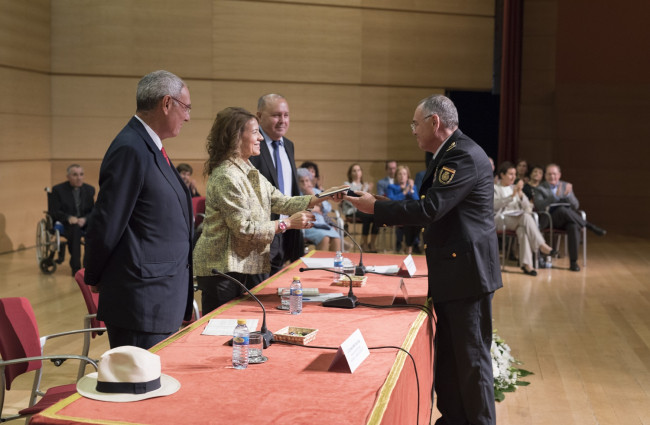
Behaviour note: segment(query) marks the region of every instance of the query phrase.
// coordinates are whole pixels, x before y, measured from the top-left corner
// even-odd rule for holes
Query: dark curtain
[[[519,127],[519,110],[521,79],[522,36],[523,18],[523,0],[502,0],[503,7],[502,28],[501,70],[500,87],[500,107],[498,163],[508,160],[516,161],[518,157]]]

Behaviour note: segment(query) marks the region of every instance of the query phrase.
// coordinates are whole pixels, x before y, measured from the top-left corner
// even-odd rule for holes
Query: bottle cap
[[[299,280],[298,281],[301,279],[297,276],[294,276],[293,279],[293,281]]]
[[[246,319],[237,319],[237,324],[240,325],[245,325],[246,323]]]

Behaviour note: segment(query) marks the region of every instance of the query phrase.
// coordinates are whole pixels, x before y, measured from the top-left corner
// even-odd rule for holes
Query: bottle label
[[[335,261],[334,263],[334,267],[343,267],[343,261]]]
[[[248,345],[249,343],[249,337],[248,337],[237,336],[233,338],[233,344],[242,345]]]
[[[298,288],[294,289],[291,289],[291,295],[298,296],[302,296],[302,289]]]

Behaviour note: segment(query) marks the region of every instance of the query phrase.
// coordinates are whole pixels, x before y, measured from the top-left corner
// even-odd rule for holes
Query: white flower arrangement
[[[506,344],[504,340],[498,336],[495,329],[493,333],[491,348],[491,353],[494,381],[495,400],[500,402],[505,399],[505,392],[514,392],[517,386],[524,386],[529,385],[529,382],[519,380],[520,377],[528,376],[533,373],[514,366],[522,364],[512,356],[510,347]]]

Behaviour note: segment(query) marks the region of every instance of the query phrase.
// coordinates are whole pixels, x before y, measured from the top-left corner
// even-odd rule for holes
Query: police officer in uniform
[[[502,286],[499,262],[498,245],[493,217],[493,180],[490,162],[482,148],[459,130],[457,110],[451,100],[441,95],[433,95],[421,101],[415,111],[411,128],[421,150],[435,154],[423,178],[420,200],[392,201],[379,200],[371,194],[359,192],[360,197],[342,196],[361,211],[374,215],[376,224],[397,225],[421,225],[425,227],[424,238],[429,277],[429,295],[432,299],[437,318],[436,335],[435,388],[437,395],[437,407],[442,415],[435,425],[496,424],[491,356],[492,324],[491,302],[494,291]]]

